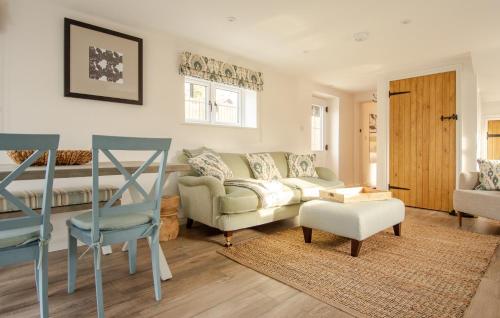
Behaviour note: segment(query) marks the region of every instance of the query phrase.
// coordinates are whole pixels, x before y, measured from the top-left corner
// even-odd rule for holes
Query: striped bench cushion
[[[92,186],[79,186],[75,187],[54,188],[53,191],[52,207],[57,207],[92,203]],[[13,196],[14,195],[22,201],[29,207],[33,209],[38,209],[42,208],[43,190],[26,191],[12,191]],[[117,187],[106,185],[104,185],[99,187],[99,202],[108,201],[114,193],[118,191]],[[19,211],[19,208],[7,201],[4,197],[0,195],[0,213],[3,212]]]

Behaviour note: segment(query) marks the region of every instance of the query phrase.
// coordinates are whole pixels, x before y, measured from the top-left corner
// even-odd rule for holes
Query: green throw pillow
[[[188,159],[188,163],[191,165],[192,169],[196,171],[199,175],[206,176],[211,176],[216,178],[223,182],[227,179],[233,177],[233,174],[229,167],[225,164],[219,156],[213,154],[213,153],[206,152],[194,157]]]
[[[475,188],[481,190],[493,190],[500,191],[500,160],[491,160],[479,159],[477,160],[479,167],[479,180],[480,184]]]
[[[290,153],[287,154],[287,158],[289,169],[289,177],[318,177],[315,167],[314,163],[316,158],[316,154],[309,154],[299,155]]]
[[[255,179],[266,180],[275,180],[283,178],[277,168],[273,159],[269,153],[255,153],[253,154],[246,154],[246,157],[249,162],[249,164],[255,178]]]

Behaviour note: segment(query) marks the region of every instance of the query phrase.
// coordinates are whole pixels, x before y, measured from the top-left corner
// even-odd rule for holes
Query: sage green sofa
[[[293,186],[293,195],[286,205],[269,208],[262,208],[257,195],[249,189],[232,186],[224,186],[217,178],[206,176],[198,176],[193,174],[179,177],[179,189],[183,211],[187,219],[187,228],[191,227],[192,223],[196,221],[223,231],[226,238],[226,246],[231,245],[231,239],[233,231],[272,222],[297,216],[302,202],[317,198],[320,189],[327,189],[345,186],[330,169],[321,167],[316,168],[319,178],[304,177],[300,178],[288,178],[288,166],[285,152],[272,152],[271,155],[283,179],[279,180],[284,184]],[[235,178],[254,178],[252,171],[244,154],[230,153],[219,153],[222,159],[232,171]],[[187,157],[183,155],[178,159],[182,162],[187,162]]]

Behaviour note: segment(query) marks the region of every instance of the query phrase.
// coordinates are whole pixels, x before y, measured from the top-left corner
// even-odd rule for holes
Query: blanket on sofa
[[[234,186],[246,188],[251,190],[255,192],[261,202],[262,208],[266,208],[285,205],[289,204],[290,200],[294,194],[291,188],[279,182],[274,180],[270,181],[253,179],[229,179],[224,182],[224,186]]]

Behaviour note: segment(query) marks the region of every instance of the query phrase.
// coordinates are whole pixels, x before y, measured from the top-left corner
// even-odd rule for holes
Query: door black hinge
[[[327,107],[325,107],[325,112],[328,113],[329,108]]]
[[[394,92],[390,92],[389,90],[389,97],[396,95],[407,94],[411,93],[411,91],[406,91]]]
[[[390,189],[405,190],[411,190],[408,188],[401,187],[395,186],[391,186],[393,185],[388,184],[388,188],[390,191]]]
[[[327,143],[325,146],[325,151],[328,151],[329,148]]]
[[[441,115],[440,119],[442,120],[440,121],[449,120],[458,120],[458,116],[457,114],[453,114],[449,116],[447,116]]]

